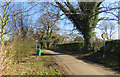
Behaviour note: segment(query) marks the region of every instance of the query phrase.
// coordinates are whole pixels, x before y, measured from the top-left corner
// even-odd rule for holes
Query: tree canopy
[[[91,43],[91,39],[93,35],[93,32],[99,20],[104,19],[102,18],[98,19],[98,15],[100,12],[99,10],[101,9],[100,6],[101,5],[103,1],[99,2],[76,2],[75,5],[77,6],[74,6],[74,3],[73,3],[68,0],[65,2],[61,3],[56,0],[55,0],[56,2],[57,7],[64,12],[64,13],[68,18],[74,25],[78,31],[82,34],[84,38],[85,44],[86,49],[89,50],[89,47],[90,49],[92,45]]]

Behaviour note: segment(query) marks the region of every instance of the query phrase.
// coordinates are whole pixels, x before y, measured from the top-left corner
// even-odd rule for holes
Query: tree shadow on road
[[[41,53],[41,56],[49,56],[60,55],[65,55],[63,54],[53,54],[45,53]],[[36,56],[36,54],[31,54],[34,56]]]
[[[115,71],[115,74],[117,74],[118,73],[118,70],[116,70],[116,69],[112,68],[110,66],[108,66],[102,63],[98,63],[98,62],[91,61],[85,58],[87,56],[83,54],[83,56],[80,56],[80,57],[79,56],[75,56],[76,54],[80,54],[80,53],[72,53],[70,54],[70,53],[68,53],[67,51],[65,52],[65,51],[55,51],[55,50],[51,50],[58,53],[62,53],[63,54],[74,56],[77,60],[80,60],[86,63],[91,64],[97,66],[98,65],[105,69],[105,70],[112,70],[112,71]],[[81,54],[82,54],[82,53]]]

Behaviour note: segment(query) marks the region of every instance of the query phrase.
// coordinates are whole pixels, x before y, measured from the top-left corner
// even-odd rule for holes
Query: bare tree
[[[115,34],[117,26],[116,26],[115,22],[109,21],[102,21],[97,28],[101,30],[103,32],[101,33],[106,33],[107,35],[107,39],[112,39],[112,36]]]
[[[14,31],[16,27],[17,29],[15,21],[17,16],[21,15],[21,13],[25,15],[23,16],[28,16],[33,15],[37,12],[39,11],[38,10],[33,12],[31,13],[29,12],[35,8],[33,7],[35,7],[40,3],[19,3],[21,2],[16,3],[9,1],[3,0],[5,1],[0,3],[0,8],[1,12],[0,15],[0,19],[1,29],[2,27],[0,34],[1,32],[1,40],[3,47],[4,45],[4,35],[9,33],[13,30]],[[30,6],[28,7],[27,7],[23,4],[26,4]],[[11,22],[11,20],[14,20],[14,24],[13,26],[13,22]],[[18,6],[21,6],[21,8],[18,8]],[[39,10],[40,11],[44,9],[43,7],[41,10]],[[14,25],[14,29],[13,28]]]
[[[51,41],[52,35],[52,33],[58,30],[59,30],[59,29],[56,24],[57,23],[56,20],[55,21],[52,17],[51,19],[52,15],[55,19],[56,17],[53,13],[47,12],[49,13],[45,13],[38,19],[37,24],[37,28],[38,26],[37,30],[39,30],[41,37],[40,44],[41,42],[41,47],[43,47],[43,42],[45,42],[46,40],[47,48],[49,48],[50,43],[52,40]]]

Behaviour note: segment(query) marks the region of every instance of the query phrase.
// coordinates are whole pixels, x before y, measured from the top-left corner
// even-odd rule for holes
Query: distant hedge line
[[[83,40],[82,42],[75,42],[71,43],[59,44],[56,45],[57,49],[62,50],[71,50],[69,51],[73,50],[71,51],[77,51],[81,49],[84,45],[84,44]]]
[[[58,44],[56,45],[57,49],[62,50],[75,51],[81,51],[84,46],[84,41],[78,41],[80,42],[75,42],[62,44]],[[93,51],[97,51],[98,50],[103,46],[103,42],[99,41],[95,41],[97,42],[93,42]]]

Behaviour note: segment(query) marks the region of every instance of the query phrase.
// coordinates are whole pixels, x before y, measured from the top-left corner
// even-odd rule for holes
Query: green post
[[[40,56],[41,56],[41,51],[40,47],[37,51],[37,55]]]

